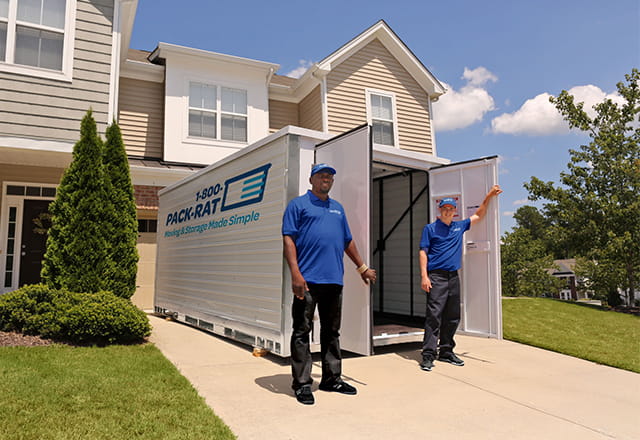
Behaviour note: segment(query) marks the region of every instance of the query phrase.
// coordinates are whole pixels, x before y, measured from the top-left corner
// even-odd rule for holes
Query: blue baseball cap
[[[441,208],[442,207],[445,205],[450,205],[454,207],[454,208],[457,207],[457,204],[454,198],[448,197],[446,198],[444,198],[440,201],[438,206]]]
[[[336,170],[332,167],[329,165],[325,163],[320,163],[313,166],[311,172],[310,176],[312,176],[317,173],[320,172],[327,172],[333,175],[337,174],[336,173]]]

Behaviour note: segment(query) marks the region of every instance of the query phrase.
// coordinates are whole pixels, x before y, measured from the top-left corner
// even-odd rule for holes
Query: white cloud
[[[480,87],[484,85],[489,81],[496,82],[498,78],[495,75],[485,68],[481,66],[473,70],[469,70],[466,66],[462,78],[467,80],[470,86]]]
[[[481,120],[486,113],[495,109],[494,100],[483,86],[489,81],[496,82],[498,78],[482,66],[472,70],[465,68],[462,78],[468,82],[458,92],[446,84],[442,84],[449,90],[433,104],[434,114],[434,127],[440,131],[448,131],[467,127]]]
[[[524,205],[530,202],[529,201],[528,199],[520,199],[518,200],[513,201],[513,205]]]
[[[529,135],[548,135],[569,133],[568,123],[564,120],[553,104],[549,102],[550,93],[542,93],[533,98],[529,99],[515,112],[502,114],[491,121],[491,132],[498,134]],[[617,93],[607,94],[598,87],[591,85],[573,87],[567,92],[573,96],[576,103],[584,102],[584,109],[590,117],[594,117],[595,113],[592,107],[608,98],[619,103],[623,100]]]
[[[284,75],[290,77],[295,78],[300,78],[308,69],[310,67],[314,64],[313,61],[307,60],[299,60],[299,66],[293,70]]]
[[[512,217],[514,215],[514,211],[503,211],[502,215],[506,217]]]

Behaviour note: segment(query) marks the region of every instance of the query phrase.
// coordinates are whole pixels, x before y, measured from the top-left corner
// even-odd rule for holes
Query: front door
[[[30,284],[36,284],[41,281],[40,274],[42,266],[42,261],[46,249],[47,231],[50,226],[50,220],[48,216],[48,207],[51,202],[50,200],[24,200],[24,204],[22,222],[22,230],[20,250],[20,259],[19,286]]]

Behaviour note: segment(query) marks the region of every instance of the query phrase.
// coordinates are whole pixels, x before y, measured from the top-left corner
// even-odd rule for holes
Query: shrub
[[[0,297],[0,329],[7,331],[11,330],[79,344],[101,344],[128,343],[140,341],[150,334],[150,325],[147,316],[128,300],[115,296],[112,292],[82,293],[52,289],[44,285],[29,285]]]
[[[38,318],[36,317],[46,309],[46,305],[52,302],[55,291],[42,284],[25,286],[15,291],[0,296],[0,330],[7,331],[18,331],[30,334],[37,334],[37,331],[32,331],[33,321]]]

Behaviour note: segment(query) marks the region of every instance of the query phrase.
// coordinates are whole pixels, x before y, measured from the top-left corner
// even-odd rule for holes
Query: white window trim
[[[4,181],[2,185],[2,194],[0,198],[3,202],[0,206],[0,295],[18,288],[19,280],[21,258],[20,251],[22,243],[22,229],[24,202],[26,199],[33,200],[55,200],[55,197],[42,196],[10,195],[6,194],[8,186],[29,186],[45,188],[53,188],[57,189],[60,185],[54,184],[31,182]],[[12,273],[12,286],[4,288],[6,268],[6,260],[8,241],[9,209],[12,207],[16,207],[16,226],[14,240],[14,253]]]
[[[392,108],[393,140],[394,146],[384,145],[386,147],[396,148],[400,148],[399,143],[397,114],[396,97],[395,93],[387,91],[377,89],[365,88],[366,97],[366,101],[367,123],[372,125],[372,120],[371,95],[376,95],[383,96],[391,98]],[[380,144],[374,144],[375,145],[382,145]]]
[[[75,37],[75,26],[76,18],[77,0],[66,0],[65,25],[63,43],[62,71],[58,71],[30,66],[18,65],[13,63],[15,52],[15,44],[17,13],[17,0],[10,0],[9,4],[7,37],[6,48],[5,61],[0,61],[0,71],[61,81],[72,82],[73,66],[73,60]],[[38,26],[38,28],[46,29],[46,27]]]
[[[249,144],[250,134],[250,115],[249,90],[241,85],[237,84],[230,84],[223,81],[214,81],[196,77],[186,79],[184,97],[184,103],[183,142],[205,146],[244,146]],[[189,134],[189,111],[191,108],[189,104],[190,92],[190,83],[197,83],[216,87],[216,107],[215,111],[210,111],[216,114],[216,138],[212,138],[193,136]],[[221,139],[222,121],[222,114],[247,117],[247,141],[238,141]],[[247,96],[247,114],[242,114],[222,111],[222,87],[226,88],[245,91]],[[203,111],[205,109],[197,109]]]

